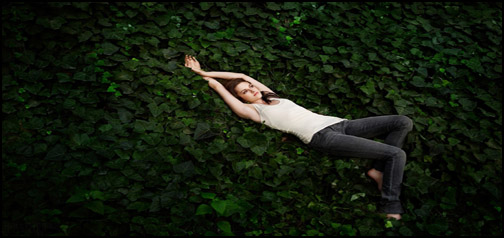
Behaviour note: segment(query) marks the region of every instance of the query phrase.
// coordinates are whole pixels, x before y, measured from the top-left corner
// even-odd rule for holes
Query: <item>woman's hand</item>
[[[202,72],[199,62],[192,56],[186,55],[185,58],[185,66],[190,68],[196,73]]]

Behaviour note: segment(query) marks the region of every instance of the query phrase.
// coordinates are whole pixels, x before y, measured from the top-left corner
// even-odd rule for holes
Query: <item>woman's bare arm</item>
[[[224,72],[216,71],[206,72],[202,70],[198,61],[192,56],[190,56],[186,55],[186,62],[185,66],[190,68],[196,73],[203,77],[219,78],[229,80],[236,78],[241,78],[248,81],[258,88],[260,91],[264,91],[275,92],[260,82],[247,75],[242,73],[228,72]]]
[[[192,70],[196,73],[203,77],[207,77],[218,78],[229,80],[236,78],[242,78],[243,76],[243,74],[239,73],[229,72],[211,71],[207,72],[200,69],[198,70]]]
[[[260,91],[264,91],[275,92],[260,82],[247,75],[242,73],[226,72],[214,71],[206,72],[200,69],[196,69],[198,70],[192,70],[201,76],[204,77],[209,77],[226,79],[228,80],[236,78],[241,78],[248,81],[258,88],[259,88]]]
[[[260,118],[255,110],[249,107],[231,94],[222,84],[213,78],[209,76],[205,76],[205,73],[210,73],[210,75],[215,75],[215,77],[221,77],[225,79],[239,78],[243,78],[245,79],[250,78],[249,81],[257,87],[264,86],[265,90],[270,90],[265,86],[251,78],[246,75],[240,73],[224,72],[205,72],[201,69],[199,64],[195,58],[191,56],[186,55],[185,60],[185,66],[191,68],[195,72],[201,75],[204,79],[208,81],[209,86],[215,90],[223,99],[226,103],[236,114],[242,118],[249,119],[254,120],[252,121],[260,122]]]
[[[242,118],[248,119],[248,113],[247,111],[251,109],[244,105],[245,104],[240,101],[230,93],[228,91],[221,83],[216,80],[212,78],[204,76],[203,79],[207,80],[210,87],[214,89],[221,97],[231,109],[232,111]]]

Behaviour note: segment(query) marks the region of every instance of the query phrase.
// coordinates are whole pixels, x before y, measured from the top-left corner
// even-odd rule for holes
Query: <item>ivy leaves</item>
[[[250,148],[251,151],[260,156],[265,152],[268,147],[268,144],[267,137],[263,134],[256,132],[248,132],[241,136],[236,139],[236,140],[242,147],[246,148]]]
[[[502,82],[501,13],[493,3],[462,4],[458,3],[327,3],[309,2],[225,3],[221,2],[183,3],[55,3],[9,4],[2,10],[4,37],[2,87],[4,174],[6,217],[31,217],[34,222],[50,223],[68,235],[91,229],[95,234],[180,235],[336,235],[486,234],[499,235],[501,206],[499,189],[501,172]],[[204,81],[181,65],[179,58],[186,54],[197,55],[206,69],[248,73],[265,84],[276,86],[278,92],[317,113],[355,119],[368,116],[391,114],[407,115],[414,120],[414,130],[409,134],[404,148],[409,157],[405,173],[405,202],[411,216],[404,223],[384,222],[374,214],[375,187],[366,185],[361,174],[366,162],[329,157],[309,149],[299,141],[283,141],[281,133],[237,117]],[[100,216],[106,221],[98,225],[80,221]],[[67,187],[77,181],[86,189]],[[40,209],[37,204],[59,209]],[[21,202],[27,209],[15,210]],[[489,198],[482,203],[476,196]]]

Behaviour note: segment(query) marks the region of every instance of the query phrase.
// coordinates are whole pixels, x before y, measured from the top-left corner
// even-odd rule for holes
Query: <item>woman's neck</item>
[[[259,99],[251,103],[252,104],[261,104],[270,105],[266,102],[261,98],[262,99]]]

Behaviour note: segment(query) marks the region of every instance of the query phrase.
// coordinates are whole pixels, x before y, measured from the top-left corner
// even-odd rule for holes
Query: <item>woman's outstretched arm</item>
[[[275,92],[260,82],[245,74],[241,73],[229,72],[213,71],[207,72],[201,69],[199,62],[193,57],[191,56],[186,56],[186,67],[190,67],[193,71],[203,77],[218,78],[229,80],[237,78],[241,78],[248,81],[258,88],[260,91],[264,91]]]
[[[207,72],[200,69],[196,70],[193,69],[193,71],[203,77],[207,77],[220,78],[228,80],[237,78],[241,78],[248,81],[258,88],[260,91],[264,91],[275,92],[260,82],[247,75],[242,73],[228,72],[213,71]]]
[[[203,77],[203,79],[207,80],[210,87],[214,89],[231,109],[237,115],[242,118],[249,119],[250,110],[245,104],[240,101],[229,92],[228,91],[221,83],[214,79],[210,77]]]
[[[201,76],[207,81],[209,86],[217,92],[231,109],[235,113],[242,118],[248,119],[251,109],[246,106],[229,92],[223,85],[212,77],[205,76]],[[185,66],[190,68],[194,71],[200,70],[199,63],[193,58],[187,55],[185,61]]]

